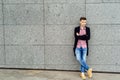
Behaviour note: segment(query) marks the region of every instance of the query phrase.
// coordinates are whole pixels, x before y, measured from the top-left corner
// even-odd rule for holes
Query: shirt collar
[[[84,30],[87,28],[85,27],[82,29],[81,28],[80,26],[80,30]]]

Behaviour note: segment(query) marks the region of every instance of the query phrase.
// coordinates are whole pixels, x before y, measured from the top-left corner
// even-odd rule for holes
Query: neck
[[[85,26],[80,26],[81,29],[85,28]]]

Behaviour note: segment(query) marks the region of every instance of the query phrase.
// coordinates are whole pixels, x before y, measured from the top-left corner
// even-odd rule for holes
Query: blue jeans
[[[82,48],[76,48],[75,50],[76,58],[79,62],[81,64],[80,69],[83,74],[87,69],[88,71],[89,67],[86,62],[87,49],[88,48],[84,48],[80,47]]]

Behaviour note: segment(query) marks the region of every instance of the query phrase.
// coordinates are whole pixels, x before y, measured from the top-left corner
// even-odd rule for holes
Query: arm
[[[76,29],[74,34],[77,39],[84,40],[89,40],[90,38],[90,28],[87,28],[86,31],[86,35],[82,35],[82,36],[79,35],[78,37],[77,32]]]

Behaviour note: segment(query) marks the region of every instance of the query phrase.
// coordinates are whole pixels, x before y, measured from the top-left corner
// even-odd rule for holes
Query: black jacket
[[[78,36],[77,37],[76,33],[79,33],[80,29],[80,26],[76,27],[75,26],[74,32],[74,36],[75,38],[73,50],[74,52],[75,57],[76,55],[75,56],[75,51],[77,44],[78,40],[86,40],[87,46],[87,54],[88,56],[88,51],[89,49],[88,44],[88,40],[90,40],[90,28],[88,27],[86,27],[86,35]]]

